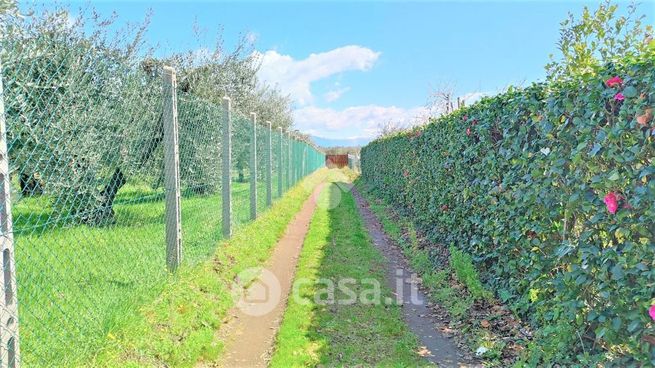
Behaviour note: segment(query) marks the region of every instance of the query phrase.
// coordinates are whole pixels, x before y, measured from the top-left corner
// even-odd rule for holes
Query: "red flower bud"
[[[604,202],[606,205],[607,210],[612,214],[616,213],[618,209],[618,200],[617,195],[613,192],[609,192],[604,198]]]
[[[623,81],[620,77],[616,76],[609,79],[605,82],[606,86],[611,88],[613,87],[620,86],[623,82]]]

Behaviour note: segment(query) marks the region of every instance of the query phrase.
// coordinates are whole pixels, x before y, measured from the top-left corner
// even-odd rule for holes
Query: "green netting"
[[[3,40],[2,70],[12,193],[16,268],[16,281],[18,289],[21,356],[17,358],[26,366],[64,365],[79,361],[86,351],[100,345],[108,328],[124,309],[166,278],[165,259],[161,169],[163,160],[161,142],[162,84],[156,73],[149,74],[129,65],[106,49],[94,48],[78,39],[58,33],[32,33],[28,31],[20,37]]]
[[[252,171],[250,164],[251,140],[253,129],[253,123],[250,116],[242,113],[238,111],[234,111],[232,125],[232,187],[232,210],[234,225],[238,226],[247,222],[251,219],[250,210],[250,179]]]
[[[223,109],[189,94],[178,93],[179,154],[180,158],[181,201],[183,252],[183,261],[192,264],[204,259],[210,255],[221,238],[222,204],[221,191],[222,139]]]
[[[261,212],[266,208],[267,204],[267,163],[269,159],[268,147],[269,131],[268,126],[264,127],[265,122],[262,122],[256,125],[257,135],[257,180],[258,199],[257,206],[257,211]]]

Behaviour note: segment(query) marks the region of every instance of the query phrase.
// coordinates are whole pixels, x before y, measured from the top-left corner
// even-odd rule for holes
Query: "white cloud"
[[[324,95],[324,99],[328,102],[333,102],[339,99],[342,95],[350,90],[350,87],[345,87],[343,88],[337,89],[329,91]]]
[[[262,82],[276,86],[286,93],[290,94],[295,101],[301,105],[305,105],[313,102],[313,96],[311,90],[311,83],[347,71],[365,71],[370,70],[381,54],[365,47],[354,45],[349,45],[321,53],[311,54],[305,59],[297,60],[288,55],[283,55],[274,50],[270,50],[263,53],[257,53],[262,63],[258,75]]]
[[[492,95],[488,92],[475,91],[477,92],[472,92],[465,94],[459,97],[464,100],[467,106],[479,101],[481,98]]]
[[[419,107],[408,109],[392,106],[365,105],[351,107],[341,110],[311,106],[298,109],[294,111],[295,128],[306,133],[327,138],[362,137],[374,137],[378,132],[379,125],[386,122],[391,121],[407,126],[413,125],[426,113],[425,108]]]

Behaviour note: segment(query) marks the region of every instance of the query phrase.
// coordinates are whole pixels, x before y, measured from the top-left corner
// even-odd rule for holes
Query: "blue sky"
[[[510,84],[529,83],[543,78],[548,56],[556,51],[560,21],[564,19],[569,11],[579,14],[585,5],[595,7],[598,2],[562,1],[390,2],[180,2],[103,1],[92,3],[103,15],[115,11],[120,22],[142,20],[148,9],[152,10],[152,21],[147,36],[149,43],[158,44],[165,50],[183,50],[203,47],[195,41],[193,30],[194,22],[212,35],[221,26],[227,44],[231,45],[242,33],[256,38],[256,48],[263,56],[264,62],[260,77],[293,96],[297,127],[314,135],[331,138],[371,137],[375,135],[378,124],[388,120],[409,121],[422,113],[431,90],[445,84],[452,85],[456,96],[498,92]],[[653,23],[655,0],[641,1],[640,12],[649,15],[648,23]],[[619,2],[625,8],[629,3]]]

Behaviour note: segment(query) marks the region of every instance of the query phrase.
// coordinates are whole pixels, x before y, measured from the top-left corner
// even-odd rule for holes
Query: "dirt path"
[[[431,362],[436,364],[440,367],[473,367],[480,366],[469,361],[452,340],[441,332],[437,326],[441,324],[434,316],[424,292],[420,288],[420,283],[414,278],[409,277],[413,272],[401,251],[384,232],[378,220],[369,208],[365,199],[353,188],[353,192],[359,211],[363,218],[369,233],[375,245],[384,255],[388,260],[387,280],[392,290],[403,302],[403,315],[412,332],[418,336],[424,348],[425,357]],[[403,275],[400,282],[398,280],[397,273]]]
[[[266,367],[274,345],[274,339],[283,316],[294,277],[296,266],[311,219],[316,206],[316,197],[322,187],[320,184],[315,192],[306,201],[300,211],[288,226],[285,234],[277,244],[271,257],[261,271],[256,279],[245,292],[235,308],[229,314],[230,319],[221,329],[220,334],[225,342],[225,350],[221,361],[216,363],[203,366],[224,367]]]

